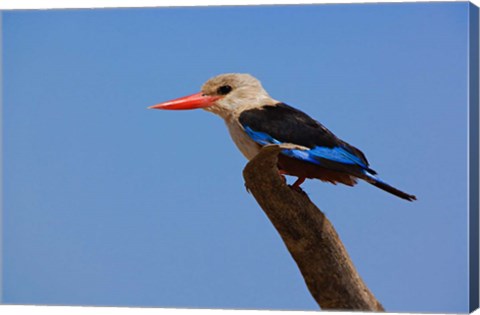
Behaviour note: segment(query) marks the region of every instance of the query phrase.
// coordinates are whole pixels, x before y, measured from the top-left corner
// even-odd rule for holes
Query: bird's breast
[[[237,121],[226,121],[227,126],[232,139],[238,148],[247,159],[249,160],[256,156],[260,150],[261,146],[252,140],[246,133]]]

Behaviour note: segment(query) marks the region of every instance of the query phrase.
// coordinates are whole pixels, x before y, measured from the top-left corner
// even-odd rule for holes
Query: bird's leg
[[[304,182],[306,178],[304,177],[298,177],[298,178],[291,187],[295,189],[295,190],[299,190],[301,191],[300,185]]]

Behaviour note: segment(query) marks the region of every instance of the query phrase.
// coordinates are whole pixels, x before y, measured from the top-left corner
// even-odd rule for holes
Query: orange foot
[[[291,188],[296,191],[300,193],[305,194],[305,193],[301,187],[300,186],[305,180],[307,178],[303,177],[299,177],[294,183],[293,185],[290,185]]]
[[[292,188],[296,189],[300,189],[301,191],[300,185],[304,182],[306,178],[304,177],[298,177],[298,178],[294,183],[292,186]]]

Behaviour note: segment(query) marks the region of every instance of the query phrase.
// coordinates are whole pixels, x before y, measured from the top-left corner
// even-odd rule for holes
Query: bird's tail
[[[416,196],[408,194],[393,187],[381,180],[381,179],[365,170],[364,173],[366,176],[365,180],[371,184],[375,186],[396,196],[406,200],[411,201],[417,200]]]

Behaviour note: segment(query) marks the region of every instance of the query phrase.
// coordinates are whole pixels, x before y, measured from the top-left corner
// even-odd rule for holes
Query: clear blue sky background
[[[18,304],[60,304],[262,309],[317,309],[296,266],[270,222],[245,188],[241,173],[246,161],[234,146],[221,119],[203,111],[166,112],[145,109],[154,103],[197,92],[206,79],[224,72],[248,72],[259,78],[271,95],[310,114],[348,142],[362,149],[383,179],[419,197],[418,202],[408,203],[363,182],[354,188],[309,181],[303,187],[333,222],[363,279],[388,311],[467,312],[467,26],[468,3],[434,3],[430,4],[393,4],[133,9],[20,11],[3,12],[3,130],[4,134],[3,273],[3,302]]]

